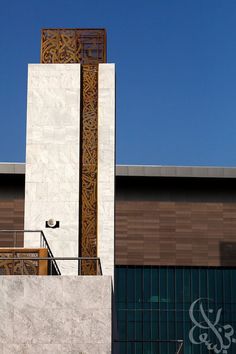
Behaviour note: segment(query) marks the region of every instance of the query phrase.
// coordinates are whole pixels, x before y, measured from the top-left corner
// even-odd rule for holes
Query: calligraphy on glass
[[[200,345],[204,345],[215,354],[227,354],[230,347],[232,343],[236,343],[236,338],[233,338],[234,332],[233,327],[229,324],[222,325],[220,321],[221,320],[222,308],[220,308],[216,311],[210,308],[206,299],[199,298],[192,303],[189,310],[189,315],[192,322],[193,326],[189,332],[189,338],[192,344]],[[204,304],[208,305],[207,308],[204,308]]]

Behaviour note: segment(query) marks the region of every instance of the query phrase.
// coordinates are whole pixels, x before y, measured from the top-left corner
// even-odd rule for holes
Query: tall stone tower
[[[114,64],[106,64],[106,33],[104,29],[43,29],[41,39],[41,64],[29,64],[28,78],[26,169],[25,224],[27,230],[43,229],[55,257],[100,257],[103,274],[113,275],[114,263],[114,187],[115,165],[115,69]],[[78,274],[78,265],[76,261],[60,265],[62,274]],[[86,261],[82,263],[82,274],[96,274],[96,262]],[[35,247],[34,234],[28,233],[25,239],[25,247]],[[50,220],[54,227],[49,228]]]

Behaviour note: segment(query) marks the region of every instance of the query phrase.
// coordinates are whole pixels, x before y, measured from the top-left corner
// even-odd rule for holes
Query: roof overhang
[[[153,177],[170,177],[207,178],[236,178],[236,168],[230,167],[219,167],[185,166],[161,166],[157,165],[153,166],[143,165],[116,165],[116,176],[120,176]]]
[[[116,176],[125,177],[172,177],[205,178],[236,178],[236,168],[232,167],[223,167],[183,166],[171,166],[149,165],[116,165]],[[25,163],[0,163],[0,174],[25,174]]]

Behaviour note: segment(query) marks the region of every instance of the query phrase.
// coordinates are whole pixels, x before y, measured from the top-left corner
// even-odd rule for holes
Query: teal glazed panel
[[[180,345],[179,341],[183,341],[183,347],[179,354],[236,354],[236,268],[210,267],[168,267],[146,266],[117,266],[115,272],[115,297],[117,320],[117,333],[115,337],[114,346],[118,353],[125,354],[176,354]]]

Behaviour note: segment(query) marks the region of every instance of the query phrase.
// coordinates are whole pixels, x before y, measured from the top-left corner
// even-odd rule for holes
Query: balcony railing
[[[50,248],[47,241],[45,236],[42,230],[0,230],[0,248],[2,247],[13,248],[24,247],[24,235],[27,233],[34,233],[38,239],[38,247],[41,248],[47,247],[46,248],[50,249]]]
[[[5,257],[1,255],[5,254],[0,251],[0,275],[38,275],[37,272],[32,269],[36,269],[37,265],[36,264],[44,263],[48,264],[43,268],[47,271],[42,274],[38,274],[39,275],[61,275],[59,268],[55,269],[55,264],[57,264],[57,261],[63,262],[70,261],[74,261],[78,262],[78,275],[90,275],[86,274],[82,271],[83,267],[83,263],[91,263],[93,268],[97,268],[97,273],[94,275],[102,275],[100,259],[96,257],[92,258],[86,257],[38,257],[26,256],[22,257],[20,256],[14,257],[11,256]],[[6,274],[1,272],[1,268],[8,268],[9,270]],[[27,269],[31,268],[32,270],[31,272]]]
[[[96,257],[54,257],[48,242],[42,230],[0,230],[0,245],[2,244],[1,240],[4,240],[5,247],[0,248],[0,275],[61,275],[60,268],[68,269],[67,265],[73,264],[73,268],[77,270],[77,275],[102,275],[102,272],[100,258]],[[30,249],[22,247],[25,233],[35,233],[38,237],[38,247]]]

